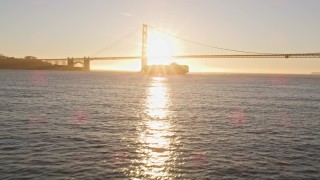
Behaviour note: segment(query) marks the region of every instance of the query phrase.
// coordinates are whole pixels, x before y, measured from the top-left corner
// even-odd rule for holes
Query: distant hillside
[[[30,56],[25,57],[24,59],[20,58],[9,57],[1,55],[0,56],[0,69],[17,69],[36,70],[52,70],[54,67],[55,66],[50,63],[41,61],[42,60],[38,60],[34,57]]]
[[[39,60],[35,57],[31,56],[27,56],[24,58],[19,58],[9,57],[2,55],[0,55],[0,69],[4,69],[23,70],[55,70],[74,71],[83,71],[83,67],[71,67],[64,65],[53,65],[50,63]]]
[[[314,72],[310,73],[313,75],[320,75],[320,72]]]
[[[45,62],[35,59],[19,59],[11,57],[0,56],[0,69],[23,69],[38,70],[47,69],[45,70],[53,69],[53,65],[51,63]]]

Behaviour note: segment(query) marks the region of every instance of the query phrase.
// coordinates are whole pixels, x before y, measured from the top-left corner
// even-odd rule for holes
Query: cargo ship
[[[186,65],[181,65],[174,63],[169,64],[171,65],[146,65],[142,67],[142,72],[143,72],[148,75],[174,75],[185,74],[189,72],[189,67]]]

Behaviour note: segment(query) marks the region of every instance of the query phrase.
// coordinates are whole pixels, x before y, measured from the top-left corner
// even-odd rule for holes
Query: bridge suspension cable
[[[232,52],[243,53],[249,54],[262,55],[272,55],[281,54],[279,53],[273,53],[261,52],[249,51],[233,49],[220,47],[211,45],[206,45],[208,44],[201,43],[187,39],[172,34],[159,29],[148,25],[148,27],[149,27],[154,30],[167,35],[174,38],[179,39],[179,40],[194,44],[202,46],[211,48],[216,49]]]
[[[117,41],[106,47],[98,51],[97,51],[90,56],[91,57],[95,57],[100,54],[110,50],[116,46],[120,44],[125,40],[128,39],[133,36],[138,32],[141,32],[139,31],[140,29],[138,26],[136,27],[128,33],[122,37]]]
[[[204,53],[193,50],[194,46],[191,46],[191,51],[187,51],[189,54],[173,54],[169,56],[174,59],[208,59],[219,58],[217,59],[226,58],[320,58],[320,52],[304,53],[269,53],[248,51],[233,49],[226,48],[204,44],[177,36],[153,27],[148,25],[150,31],[150,29],[174,39],[177,39],[184,42],[182,46],[184,48],[185,44],[189,43],[198,45],[202,47],[208,47],[211,51],[208,53]],[[141,28],[139,27],[134,27],[130,32],[126,34],[117,41],[106,47],[97,51],[87,58],[90,60],[127,60],[131,59],[133,60],[142,58],[142,54],[140,54],[142,49],[140,42],[142,37],[140,32]],[[230,54],[212,53],[211,48],[232,52],[242,53],[244,54]],[[123,53],[128,45],[128,44],[123,43],[128,40],[131,44],[129,51],[133,51],[133,54],[128,55]],[[64,61],[70,58],[53,58],[51,59],[43,59],[41,60],[56,61],[54,60],[60,61],[60,60]],[[96,56],[112,49],[113,49],[112,53],[110,54],[102,56],[104,57]],[[116,47],[121,48],[121,55],[117,54],[110,55],[113,53],[118,53]],[[152,56],[151,54],[150,58],[168,58],[166,57],[156,57],[159,55]],[[72,58],[73,60],[77,60],[81,61],[85,58]],[[120,46],[119,44],[126,45],[125,47]],[[161,49],[156,49],[159,50],[161,53]]]

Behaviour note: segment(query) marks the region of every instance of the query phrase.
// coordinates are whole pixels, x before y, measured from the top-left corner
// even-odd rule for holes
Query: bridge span
[[[296,54],[249,54],[245,54],[225,55],[221,54],[220,56],[219,54],[213,55],[189,55],[167,56],[148,56],[148,58],[157,58],[161,59],[165,58],[180,59],[209,59],[238,58],[320,58],[320,53],[300,53]],[[39,60],[52,61],[61,61],[59,60],[66,61],[72,59],[75,61],[81,61],[85,59],[87,59],[91,61],[104,60],[129,60],[140,59],[143,57],[141,56],[121,56],[117,57],[86,57],[78,58],[80,57],[74,58],[57,58],[45,59],[41,59]]]
[[[116,56],[98,57],[94,56],[92,57],[58,58],[50,58],[38,59],[45,61],[66,61],[68,67],[74,67],[75,64],[79,63],[83,64],[83,70],[90,71],[90,61],[127,60],[134,60],[141,59],[141,69],[148,64],[148,59],[150,58],[155,59],[159,58],[160,59],[166,58],[177,59],[221,59],[228,58],[232,59],[243,58],[286,58],[284,59],[293,58],[320,58],[320,52],[314,53],[266,53],[252,52],[237,50],[223,48],[212,46],[207,45],[190,41],[173,35],[169,35],[186,42],[192,43],[203,46],[221,50],[230,51],[234,53],[232,54],[193,54],[185,55],[163,56],[147,56],[148,42],[148,26],[144,24],[142,27],[142,39],[141,56]],[[111,48],[119,44],[119,41],[114,44]],[[105,49],[98,51],[98,53],[102,53]],[[159,29],[155,31],[160,31]]]

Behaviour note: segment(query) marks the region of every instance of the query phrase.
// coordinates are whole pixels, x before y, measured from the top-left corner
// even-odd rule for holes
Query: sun
[[[148,46],[147,50],[148,60],[148,65],[152,65],[169,64],[173,62],[174,62],[171,56],[176,55],[178,51],[178,46],[176,42],[171,38],[164,34],[155,32],[149,35],[148,40]]]

